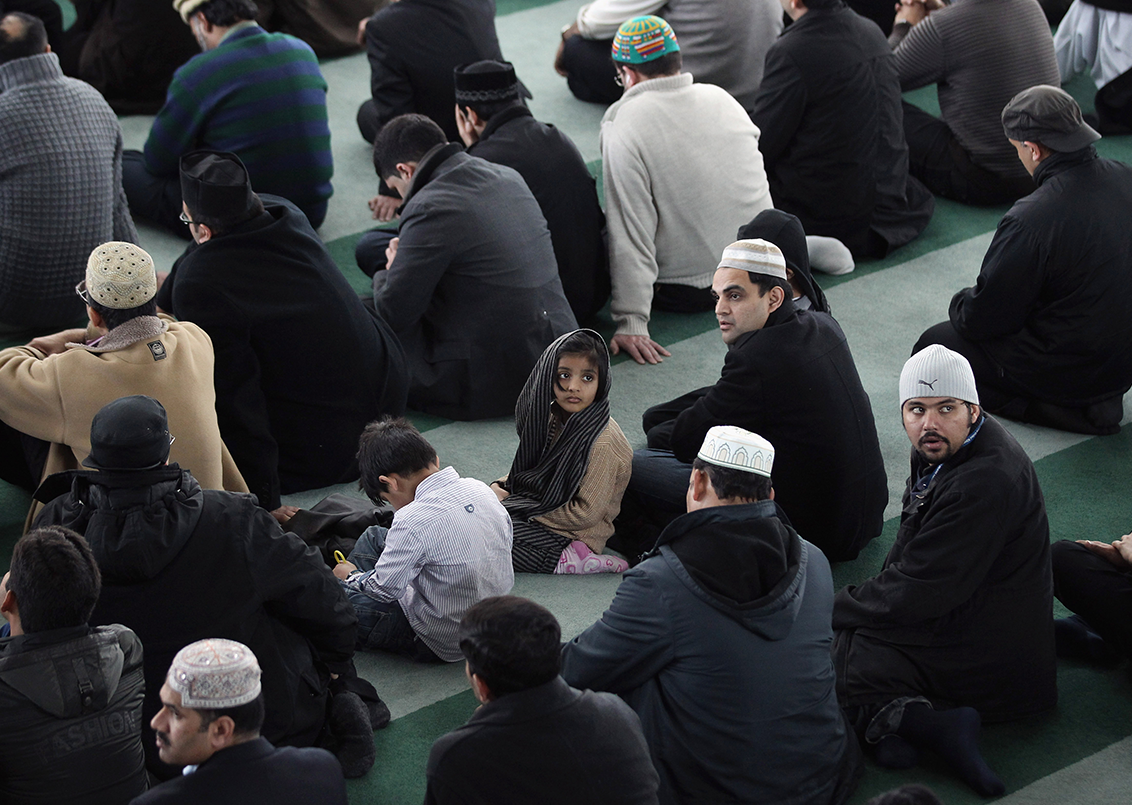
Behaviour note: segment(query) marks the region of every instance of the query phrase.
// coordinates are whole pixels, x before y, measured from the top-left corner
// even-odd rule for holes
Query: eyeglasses
[[[179,216],[179,220],[183,223],[187,225],[191,225],[195,222],[190,219],[186,213],[183,210]]]
[[[625,84],[622,75],[621,69],[618,65],[615,69],[614,81],[618,87],[624,88]]]
[[[84,278],[75,286],[75,292],[84,303],[89,306],[93,306],[92,300],[87,291]]]
[[[168,437],[169,435],[169,444],[172,445],[175,441],[176,437],[174,435],[170,434],[167,432]]]

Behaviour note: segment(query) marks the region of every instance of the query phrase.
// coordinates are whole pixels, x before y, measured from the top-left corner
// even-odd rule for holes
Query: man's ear
[[[5,590],[3,598],[0,602],[0,612],[6,617],[14,614],[18,616],[18,603],[14,594],[11,590]]]
[[[402,479],[398,474],[393,473],[390,475],[381,475],[378,477],[378,481],[387,487],[388,491],[399,493]]]
[[[402,162],[395,165],[395,168],[402,179],[407,182],[411,180],[415,172],[417,166],[416,163],[406,163]]]
[[[691,478],[691,493],[693,501],[700,502],[704,500],[710,487],[710,479],[708,475],[705,471],[693,468]]]
[[[495,698],[487,684],[478,674],[470,674],[470,680],[474,695],[481,703],[485,704],[491,701]]]
[[[194,223],[197,229],[197,243],[202,244],[212,239],[214,234],[209,226],[205,224]]]
[[[92,325],[97,329],[103,329],[107,327],[104,319],[101,314],[92,307],[87,305],[88,317]]]
[[[783,303],[785,299],[785,293],[782,287],[775,285],[768,293],[770,297],[768,306],[768,310],[771,314],[778,309]]]
[[[230,716],[220,716],[212,721],[208,726],[209,740],[210,744],[214,750],[218,750],[226,748],[232,744],[236,733],[234,721]]]

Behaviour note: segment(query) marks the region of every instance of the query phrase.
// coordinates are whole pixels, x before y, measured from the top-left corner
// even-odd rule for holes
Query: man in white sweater
[[[760,133],[740,104],[718,86],[693,83],[692,75],[683,72],[679,46],[670,25],[656,16],[632,18],[618,29],[612,55],[624,97],[608,109],[601,123],[601,141],[612,282],[612,313],[617,329],[610,345],[614,354],[624,350],[639,363],[656,363],[670,353],[649,337],[648,325],[651,308],[680,312],[707,311],[715,306],[710,290],[717,254],[733,240],[737,228],[773,205],[758,143]]]

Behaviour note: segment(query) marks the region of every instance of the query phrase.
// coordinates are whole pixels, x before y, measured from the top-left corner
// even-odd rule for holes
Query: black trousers
[[[615,81],[616,72],[611,57],[612,40],[590,40],[576,35],[565,40],[563,56],[563,66],[567,73],[568,87],[575,97],[583,101],[606,104],[612,104],[621,98],[623,90]]]
[[[1030,177],[1001,177],[975,164],[945,122],[911,104],[903,102],[905,136],[909,147],[909,172],[935,194],[966,204],[983,206],[1010,203],[1034,191],[1036,186]]]
[[[38,487],[47,459],[50,447],[48,442],[29,436],[13,428],[6,423],[0,421],[0,479],[31,492]]]
[[[1126,656],[1132,656],[1132,570],[1122,570],[1073,541],[1060,541],[1053,544],[1051,554],[1055,595],[1062,604],[1086,621],[1105,641],[1112,649]]]
[[[970,362],[977,384],[981,406],[989,412],[1012,420],[1051,427],[1056,429],[1093,435],[1110,435],[1119,431],[1119,424],[1123,416],[1123,394],[1083,407],[1069,407],[1034,398],[1031,393],[1014,385],[1003,369],[990,357],[982,346],[961,336],[950,322],[946,321],[931,327],[922,334],[913,349],[912,355],[931,344],[939,344],[963,355]]]

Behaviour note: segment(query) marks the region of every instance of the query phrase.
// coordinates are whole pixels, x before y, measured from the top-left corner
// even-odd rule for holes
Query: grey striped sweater
[[[1003,132],[1000,117],[1002,109],[1015,94],[1037,84],[1061,85],[1049,25],[1037,0],[956,0],[949,6],[932,13],[910,31],[907,25],[897,25],[890,40],[894,45],[902,89],[906,91],[937,82],[942,117],[975,163],[1003,177],[1025,177],[1026,173]]]

